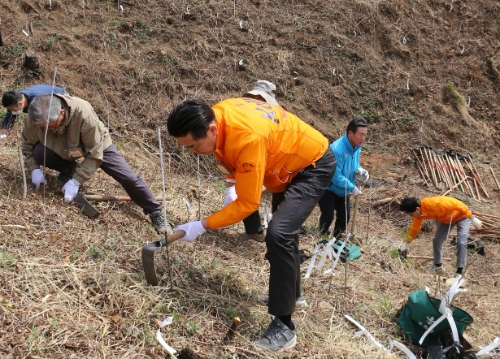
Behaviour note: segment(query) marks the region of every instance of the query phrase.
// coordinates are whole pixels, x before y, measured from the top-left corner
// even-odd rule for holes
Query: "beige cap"
[[[264,80],[257,80],[254,85],[253,89],[252,90],[247,92],[248,94],[257,95],[258,95],[264,98],[266,102],[275,105],[279,105],[275,98],[275,96],[276,86],[272,83],[268,81]]]

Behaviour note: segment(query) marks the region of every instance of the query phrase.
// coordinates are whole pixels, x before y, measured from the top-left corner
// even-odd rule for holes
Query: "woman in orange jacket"
[[[300,262],[298,244],[300,227],[307,218],[330,182],[336,166],[335,157],[328,145],[328,140],[319,132],[281,107],[250,98],[234,98],[225,100],[211,107],[198,100],[188,100],[177,105],[169,115],[167,122],[168,133],[175,137],[178,143],[188,148],[191,152],[206,155],[213,154],[219,162],[219,166],[226,175],[234,177],[237,198],[222,209],[202,220],[184,224],[174,229],[184,231],[185,235],[181,240],[193,241],[208,229],[222,228],[240,221],[256,211],[259,206],[263,184],[273,195],[272,201],[273,213],[265,238],[270,266],[268,312],[275,317],[256,343],[257,347],[273,351],[281,351],[296,345],[296,329],[291,317],[295,309],[297,296],[300,292]]]
[[[442,242],[447,239],[452,228],[457,225],[457,260],[455,277],[461,276],[466,263],[467,248],[466,243],[470,225],[472,224],[476,229],[481,229],[482,222],[474,216],[464,203],[454,198],[445,196],[435,196],[420,199],[405,197],[399,206],[400,210],[413,217],[412,224],[410,229],[406,238],[406,243],[411,243],[419,232],[424,219],[435,219],[438,223],[438,228],[433,239],[433,248],[434,264],[428,271],[433,274],[444,274],[444,269],[442,265]]]

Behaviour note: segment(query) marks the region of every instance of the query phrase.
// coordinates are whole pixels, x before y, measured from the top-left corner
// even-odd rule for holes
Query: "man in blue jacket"
[[[356,118],[349,122],[345,135],[335,141],[330,145],[336,157],[336,170],[329,186],[321,198],[318,203],[321,213],[319,223],[320,229],[322,234],[331,234],[329,229],[334,217],[334,212],[336,212],[336,218],[334,228],[333,236],[338,238],[338,235],[346,230],[349,219],[350,212],[349,195],[352,191],[354,197],[362,193],[355,185],[355,173],[358,173],[365,182],[370,178],[368,172],[360,166],[359,161],[361,150],[361,146],[366,137],[368,125],[366,119],[361,118]]]
[[[7,108],[7,112],[1,126],[1,129],[10,130],[14,124],[17,116],[23,113],[27,113],[29,105],[33,99],[39,95],[52,93],[52,85],[41,84],[39,85],[35,85],[19,91],[8,91],[3,94],[2,99],[2,105]],[[67,94],[66,90],[60,87],[54,86],[54,93]]]

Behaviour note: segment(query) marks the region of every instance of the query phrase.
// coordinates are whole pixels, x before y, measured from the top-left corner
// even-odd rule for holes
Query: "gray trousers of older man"
[[[152,192],[145,182],[132,170],[123,157],[118,151],[113,143],[107,149],[103,151],[103,159],[100,168],[118,182],[119,182],[130,197],[132,201],[142,208],[145,214],[148,214],[155,211],[161,210],[161,205],[156,201]],[[44,151],[45,153],[45,163],[46,167],[53,169],[67,175],[71,176],[76,166],[76,162],[64,159],[50,149],[39,143],[35,147],[34,154],[35,160],[39,165],[43,165],[44,161]]]
[[[457,226],[457,260],[456,264],[457,268],[464,268],[466,264],[467,248],[466,242],[471,222],[468,218],[465,217],[455,222],[450,224],[438,222],[438,228],[433,239],[433,247],[434,263],[438,264],[442,262],[442,257],[443,253],[442,246],[443,242],[447,239],[449,233],[454,226]]]

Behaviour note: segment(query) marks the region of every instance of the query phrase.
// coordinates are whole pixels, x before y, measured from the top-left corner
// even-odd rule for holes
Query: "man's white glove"
[[[481,230],[482,228],[482,221],[477,218],[474,216],[473,215],[470,219],[471,223],[477,230]]]
[[[64,198],[63,202],[67,204],[72,202],[78,193],[80,184],[77,180],[73,179],[71,179],[63,186],[62,190],[64,194]]]
[[[179,240],[189,241],[193,241],[198,237],[204,233],[206,232],[201,222],[202,221],[192,221],[194,222],[189,222],[181,225],[175,228],[174,227],[174,231],[178,231],[182,230],[186,233],[184,237],[180,238]]]
[[[353,196],[355,197],[360,194],[362,194],[362,192],[357,188],[359,187],[355,187],[352,191]]]
[[[231,203],[238,198],[236,193],[235,186],[230,186],[232,187],[226,187],[226,195],[224,203],[224,207]]]
[[[44,177],[43,172],[40,168],[39,168],[32,171],[32,183],[36,186],[37,190],[40,186],[42,184],[46,185],[47,183]]]
[[[369,179],[369,175],[368,171],[360,167],[356,172],[360,177],[363,181],[365,184]]]

